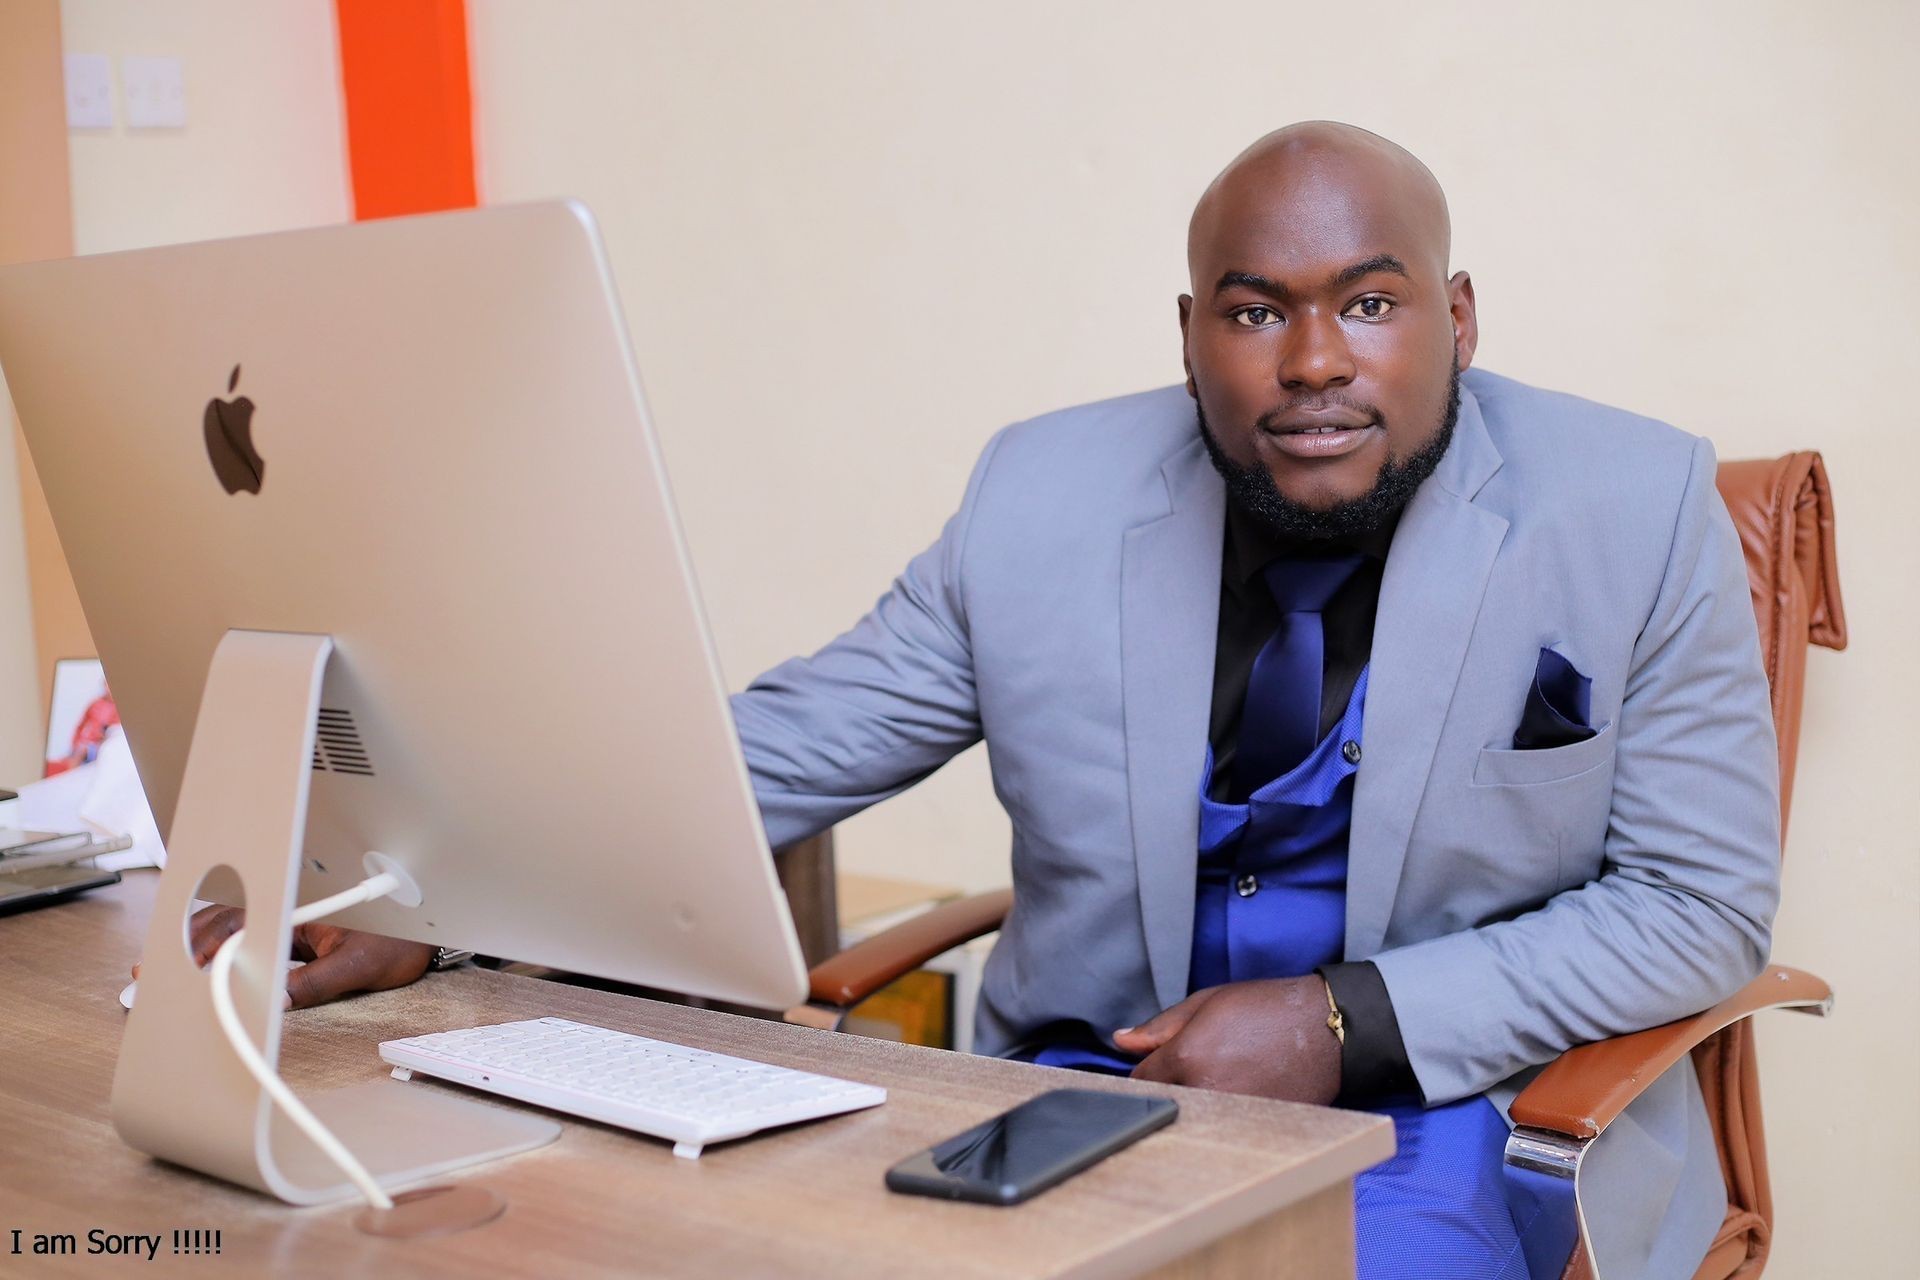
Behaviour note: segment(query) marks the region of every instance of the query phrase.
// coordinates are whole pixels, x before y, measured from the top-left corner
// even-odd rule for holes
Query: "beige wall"
[[[1453,196],[1457,263],[1476,276],[1486,367],[1661,416],[1714,439],[1724,457],[1822,448],[1837,491],[1853,650],[1814,656],[1777,957],[1821,971],[1842,991],[1832,1022],[1776,1016],[1762,1031],[1780,1208],[1777,1276],[1889,1275],[1916,1182],[1920,856],[1915,636],[1920,534],[1910,489],[1920,453],[1902,374],[1920,340],[1911,52],[1920,42],[1914,8],[1889,4],[1379,5],[1095,3],[569,3],[469,0],[483,193],[492,202],[565,194],[584,196],[603,221],[726,669],[734,682],[833,635],[864,609],[953,507],[976,449],[1001,423],[1055,407],[1175,380],[1183,224],[1198,189],[1238,148],[1269,127],[1305,116],[1345,118],[1397,138],[1427,160]],[[977,755],[843,829],[845,862],[981,887],[1004,879],[1006,832]]]
[[[61,11],[67,51],[110,55],[117,67],[124,55],[177,56],[183,61],[189,125],[180,130],[129,130],[116,79],[118,127],[109,131],[76,131],[70,136],[75,252],[84,254],[346,221],[351,217],[332,0],[166,0],[62,0]]]

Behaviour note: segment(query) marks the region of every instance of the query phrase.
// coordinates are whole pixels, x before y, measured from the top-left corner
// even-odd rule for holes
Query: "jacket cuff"
[[[1342,1016],[1345,1032],[1341,1053],[1342,1076],[1337,1105],[1360,1105],[1394,1097],[1421,1097],[1384,979],[1372,962],[1362,961],[1321,966],[1318,970]]]

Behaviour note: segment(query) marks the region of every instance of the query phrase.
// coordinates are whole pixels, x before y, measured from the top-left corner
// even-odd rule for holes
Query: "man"
[[[1664,425],[1474,371],[1475,295],[1465,272],[1449,275],[1447,204],[1427,169],[1396,145],[1348,126],[1313,122],[1264,137],[1217,178],[1196,207],[1188,237],[1192,294],[1179,300],[1187,383],[1020,423],[992,439],[943,535],[855,628],[816,654],[769,671],[733,702],[769,838],[791,842],[904,789],[983,736],[1014,831],[1014,905],[982,980],[979,1045],[1036,1061],[1305,1101],[1373,1106],[1394,1115],[1401,1151],[1356,1184],[1361,1276],[1553,1275],[1568,1256],[1572,1221],[1509,1196],[1500,1176],[1505,1109],[1530,1069],[1572,1046],[1692,1014],[1739,988],[1764,965],[1777,895],[1778,811],[1774,740],[1740,550],[1715,490],[1711,448]],[[1691,1276],[1724,1213],[1724,1192],[1695,1077],[1686,1063],[1653,1085],[1595,1148],[1581,1186],[1589,1236],[1607,1275]],[[301,1001],[418,976],[422,952],[335,932],[316,940]],[[226,924],[211,916],[200,929],[208,953]]]
[[[984,735],[999,796],[1014,820],[1014,906],[982,981],[980,1045],[1036,1060],[1321,1103],[1381,1104],[1396,1117],[1402,1151],[1357,1190],[1361,1275],[1523,1275],[1517,1253],[1550,1253],[1506,1207],[1498,1168],[1516,1075],[1574,1045],[1678,1018],[1723,999],[1764,965],[1778,887],[1775,747],[1743,566],[1706,443],[1626,414],[1472,373],[1476,302],[1466,273],[1447,276],[1447,205],[1431,174],[1398,146],[1343,125],[1306,124],[1261,139],[1207,189],[1189,227],[1190,296],[1179,300],[1188,384],[1053,415],[1005,430],[988,445],[952,523],[865,620],[821,652],[765,674],[733,704],[763,814],[775,843],[798,838],[906,787]],[[1692,1275],[1724,1213],[1724,1192],[1692,1072],[1662,1079],[1592,1156],[1583,1193],[1602,1269],[1616,1275]]]

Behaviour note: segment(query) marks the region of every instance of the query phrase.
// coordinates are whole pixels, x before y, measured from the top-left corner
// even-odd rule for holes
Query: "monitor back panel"
[[[805,971],[765,844],[600,242],[584,208],[555,202],[412,218],[0,268],[0,358],[155,815],[168,831],[211,653],[228,627],[331,634],[338,646],[324,685],[302,888],[303,901],[351,885],[369,848],[400,858],[427,892],[420,911],[376,902],[340,918],[357,927],[765,1006],[799,1000]]]

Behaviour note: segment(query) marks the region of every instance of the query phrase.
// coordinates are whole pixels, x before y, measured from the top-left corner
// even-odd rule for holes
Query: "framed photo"
[[[50,704],[43,776],[50,777],[96,759],[108,729],[119,723],[117,711],[107,686],[101,661],[91,658],[57,660]]]

